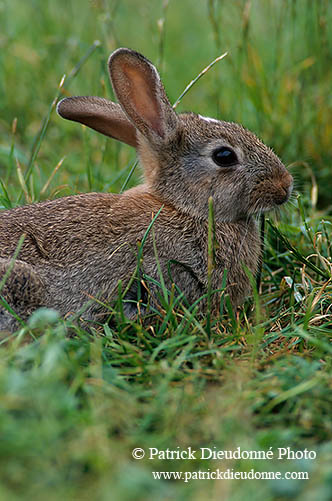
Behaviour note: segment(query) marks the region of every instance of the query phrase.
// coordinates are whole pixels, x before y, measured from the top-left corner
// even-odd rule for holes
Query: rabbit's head
[[[147,187],[165,204],[173,206],[195,217],[206,218],[209,196],[214,200],[215,217],[217,221],[233,222],[242,219],[260,211],[270,210],[287,201],[291,193],[293,182],[292,178],[278,157],[252,133],[238,124],[221,121],[191,113],[177,114],[168,100],[156,68],[143,56],[132,50],[122,48],[115,51],[109,58],[109,69],[111,81],[119,104],[96,97],[78,97],[63,99],[58,106],[58,113],[65,118],[80,122],[100,132],[137,148],[144,170]]]

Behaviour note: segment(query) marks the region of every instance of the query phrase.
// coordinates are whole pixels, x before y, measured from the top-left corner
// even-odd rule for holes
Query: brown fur
[[[243,264],[254,274],[257,270],[260,248],[256,225],[252,215],[261,210],[271,209],[287,200],[292,187],[292,179],[276,155],[250,132],[237,124],[215,121],[191,113],[177,115],[169,104],[158,74],[152,64],[142,56],[128,49],[119,49],[111,55],[109,63],[112,83],[121,106],[95,97],[79,97],[66,99],[59,103],[58,113],[66,118],[83,123],[107,135],[137,147],[145,175],[145,183],[120,195],[97,193],[83,194],[21,207],[0,214],[0,234],[3,242],[0,254],[0,274],[5,275],[22,233],[26,236],[17,259],[1,294],[23,320],[38,306],[54,307],[63,315],[81,311],[84,319],[104,322],[108,311],[92,298],[107,303],[116,297],[118,280],[122,280],[125,287],[137,267],[137,248],[154,216],[163,207],[146,241],[143,251],[142,272],[160,282],[153,241],[155,241],[159,261],[167,287],[171,288],[173,279],[190,305],[207,292],[207,270],[208,198],[213,197],[215,216],[215,238],[217,246],[212,281],[213,290],[221,287],[224,272],[227,268],[227,288],[234,306],[239,305],[250,290]],[[226,168],[216,165],[212,159],[213,150],[222,146],[230,147],[237,153],[238,165]],[[125,296],[133,301],[124,304],[126,315],[136,316],[137,280]],[[0,311],[0,329],[15,330],[18,322],[1,306]],[[149,284],[152,300],[157,297],[158,286]],[[214,294],[213,309],[217,315],[219,296]],[[199,305],[204,311],[204,299]]]

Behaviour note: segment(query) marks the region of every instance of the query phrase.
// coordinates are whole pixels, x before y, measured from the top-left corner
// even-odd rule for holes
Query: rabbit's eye
[[[234,165],[238,162],[237,156],[233,150],[227,147],[222,147],[217,149],[213,152],[212,157],[213,161],[219,166],[224,167],[226,167]]]

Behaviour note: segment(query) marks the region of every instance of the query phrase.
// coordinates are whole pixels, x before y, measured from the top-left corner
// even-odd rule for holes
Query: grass
[[[59,120],[54,111],[56,98],[76,94],[112,97],[105,64],[110,51],[119,46],[135,47],[158,65],[171,101],[175,102],[183,90],[210,62],[227,51],[227,57],[217,63],[186,93],[177,107],[243,123],[270,144],[294,173],[298,193],[277,219],[271,215],[266,226],[265,256],[260,289],[239,311],[231,312],[225,300],[221,318],[198,318],[186,308],[164,300],[161,313],[147,326],[124,319],[119,306],[113,313],[115,326],[88,331],[47,311],[39,311],[14,336],[2,337],[0,371],[0,500],[34,499],[195,500],[330,500],[332,487],[331,306],[331,128],[331,24],[332,8],[330,1],[234,1],[177,2],[119,1],[36,0],[23,4],[17,0],[0,2],[1,30],[0,132],[1,205],[5,208],[78,192],[118,191],[139,181],[139,170],[133,168],[135,152],[80,126]],[[274,450],[273,460],[133,460],[131,452],[134,447],[171,449],[209,447],[221,450]],[[194,471],[218,469],[240,471],[308,471],[309,480],[247,481],[227,480],[154,480],[151,471]],[[278,448],[290,448],[295,451],[307,449],[317,453],[316,460],[278,459]]]

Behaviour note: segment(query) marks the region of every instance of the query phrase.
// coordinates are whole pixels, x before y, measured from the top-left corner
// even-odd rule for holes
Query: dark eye
[[[219,166],[224,167],[226,167],[234,165],[238,162],[237,156],[233,150],[228,147],[222,147],[217,149],[213,152],[212,157],[213,161]]]

